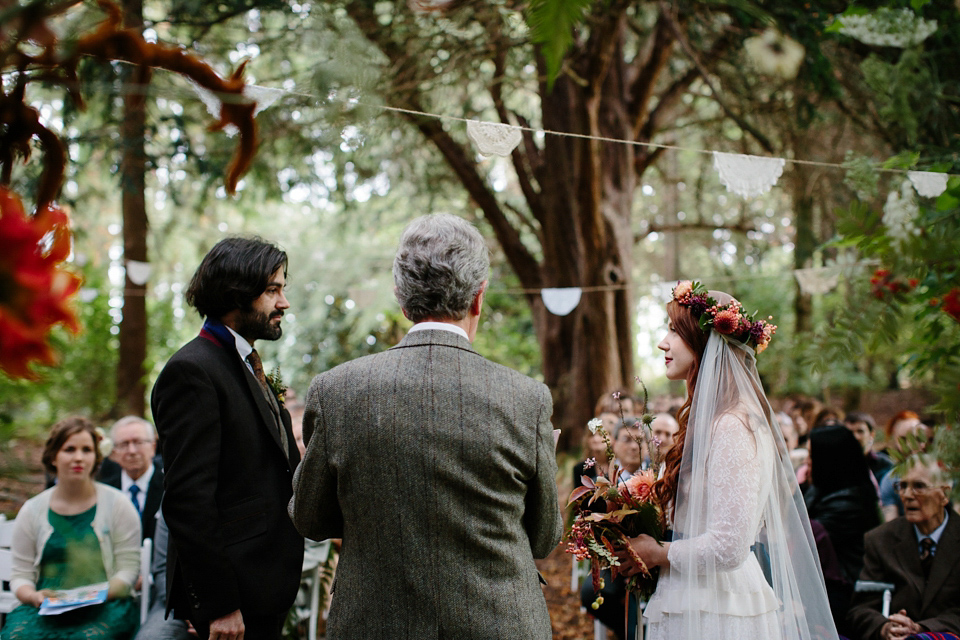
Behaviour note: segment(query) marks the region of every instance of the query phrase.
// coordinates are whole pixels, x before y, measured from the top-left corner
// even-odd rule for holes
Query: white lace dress
[[[725,640],[740,638],[775,640],[782,637],[778,598],[767,582],[757,558],[752,551],[760,531],[763,509],[773,482],[775,445],[768,431],[750,429],[739,419],[727,414],[718,420],[713,438],[713,447],[707,459],[706,527],[702,535],[673,541],[668,551],[669,567],[662,569],[657,589],[643,613],[649,624],[648,639]],[[686,638],[694,630],[698,636]],[[697,619],[691,626],[691,616]]]

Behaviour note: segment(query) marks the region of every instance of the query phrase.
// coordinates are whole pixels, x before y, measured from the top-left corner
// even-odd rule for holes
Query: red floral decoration
[[[53,325],[62,324],[75,333],[80,329],[76,317],[68,302],[81,285],[81,278],[59,267],[70,253],[70,236],[68,218],[64,210],[51,206],[44,207],[34,216],[27,215],[18,197],[8,189],[0,187],[0,369],[10,376],[35,379],[39,376],[29,368],[32,361],[47,365],[55,364],[56,358],[46,339]]]
[[[942,305],[942,309],[956,321],[960,322],[960,288],[955,287],[948,292],[943,298]]]
[[[905,293],[909,293],[915,289],[919,282],[916,278],[904,278],[900,276],[896,276],[886,269],[877,269],[874,273],[870,280],[871,288],[871,293],[877,300],[884,300],[888,298],[901,299]]]

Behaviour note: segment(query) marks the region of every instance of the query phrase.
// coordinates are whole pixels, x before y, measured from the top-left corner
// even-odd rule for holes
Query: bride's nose
[[[657,346],[658,349],[665,351],[665,352],[669,350],[669,346],[667,343],[667,341],[665,337]]]

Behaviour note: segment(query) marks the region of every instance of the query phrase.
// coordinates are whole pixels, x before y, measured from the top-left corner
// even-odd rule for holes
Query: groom
[[[290,512],[297,529],[309,539],[343,538],[328,628],[330,637],[345,640],[497,639],[502,638],[551,639],[551,626],[534,559],[548,555],[559,542],[562,526],[555,483],[556,465],[550,419],[552,399],[545,385],[487,360],[472,349],[487,283],[489,262],[484,239],[472,225],[451,214],[418,217],[404,230],[393,266],[395,292],[403,312],[415,325],[399,344],[388,351],[349,362],[315,378],[308,395],[304,420],[305,458],[295,474]]]

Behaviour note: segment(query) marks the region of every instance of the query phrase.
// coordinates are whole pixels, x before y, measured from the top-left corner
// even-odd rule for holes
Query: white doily
[[[126,260],[126,273],[131,282],[136,285],[144,285],[148,280],[152,271],[152,266],[146,262],[131,260]]]
[[[485,156],[494,155],[506,157],[515,149],[522,139],[522,131],[517,127],[504,124],[469,120],[466,127],[468,136],[478,148],[480,154]]]
[[[719,175],[721,183],[725,185],[728,190],[745,198],[759,195],[769,191],[772,186],[776,184],[783,171],[786,161],[782,158],[763,157],[750,155],[715,152],[713,154],[714,166]]]
[[[908,171],[907,174],[918,194],[925,197],[937,197],[945,191],[949,175],[944,173],[917,171]]]
[[[827,270],[823,268],[808,268],[806,269],[795,269],[794,274],[802,292],[807,295],[818,295],[826,293],[832,290],[837,286],[839,279],[839,273],[835,271],[831,273]]]
[[[541,290],[541,296],[545,306],[552,314],[560,316],[568,315],[579,303],[582,293],[582,289],[578,287],[570,287],[566,288],[545,288]]]

